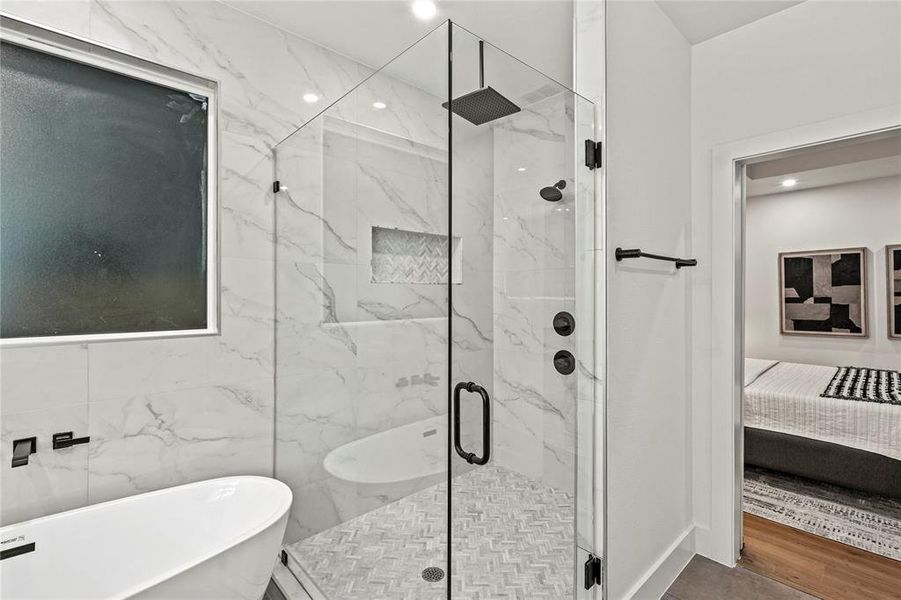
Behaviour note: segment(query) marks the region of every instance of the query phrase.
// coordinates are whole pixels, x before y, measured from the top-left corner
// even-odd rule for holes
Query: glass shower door
[[[481,40],[463,28],[453,26],[452,53],[451,195],[453,276],[450,283],[452,441],[449,486],[451,598],[475,599],[515,598],[534,599],[592,598],[595,588],[584,590],[585,565],[594,546],[594,481],[593,464],[594,335],[593,268],[594,196],[593,173],[585,163],[585,142],[593,137],[593,106],[563,86]]]
[[[593,107],[561,85],[447,22],[377,72],[349,61],[340,68],[362,82],[276,147],[276,424],[275,475],[294,491],[282,560],[316,600],[566,599],[595,597],[584,589],[584,566],[594,545],[593,378],[593,173],[584,164],[584,142],[592,137]]]

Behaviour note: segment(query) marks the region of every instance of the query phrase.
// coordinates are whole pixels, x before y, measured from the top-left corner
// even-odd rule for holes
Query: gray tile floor
[[[740,567],[730,568],[700,556],[695,556],[664,595],[663,600],[816,600],[815,597]]]
[[[572,495],[496,466],[483,466],[453,479],[454,574],[452,580],[453,596],[473,600],[556,600],[572,596],[573,534],[574,507]],[[328,600],[438,600],[446,596],[447,580],[429,583],[420,574],[425,567],[445,567],[447,487],[443,482],[306,539],[285,546],[295,568],[301,568]]]

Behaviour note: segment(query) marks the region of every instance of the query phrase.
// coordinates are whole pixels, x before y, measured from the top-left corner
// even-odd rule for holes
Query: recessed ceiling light
[[[372,104],[372,106],[377,109],[382,109],[386,108],[386,104],[385,103],[380,101],[377,101]]]
[[[524,167],[518,167],[517,170],[518,172],[522,172],[526,171],[526,168]]]
[[[434,17],[438,11],[433,0],[415,0],[412,5],[412,11],[416,17],[422,20],[428,20]]]
[[[313,103],[318,102],[319,98],[320,97],[316,94],[312,93],[307,93],[303,95],[303,100],[308,103]]]
[[[793,178],[786,178],[788,179],[784,179],[781,183],[781,186],[786,188],[795,186],[798,182],[797,179]]]

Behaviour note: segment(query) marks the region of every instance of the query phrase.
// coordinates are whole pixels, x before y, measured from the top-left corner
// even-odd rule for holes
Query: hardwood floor
[[[901,562],[820,537],[759,517],[744,513],[744,547],[739,565],[747,569],[781,582],[825,600],[901,600]]]

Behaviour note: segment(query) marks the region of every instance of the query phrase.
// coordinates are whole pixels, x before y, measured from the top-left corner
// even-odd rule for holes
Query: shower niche
[[[372,227],[372,240],[371,283],[398,283],[434,285],[462,284],[462,238],[454,237],[449,243],[447,235],[429,233],[392,228]],[[450,264],[447,256],[450,247]]]
[[[290,570],[315,599],[393,598],[594,598],[598,587],[587,590],[579,575],[589,555],[603,556],[595,515],[595,455],[594,256],[594,177],[579,154],[594,131],[594,107],[575,93],[449,21],[379,70],[280,143],[275,150],[277,177],[283,187],[276,195],[276,477],[290,485],[295,497],[284,546]],[[565,338],[554,331],[553,319],[561,310],[574,315],[579,328]],[[562,350],[571,353],[577,366],[566,376],[555,369],[553,357]],[[485,465],[471,464],[454,452],[455,433],[464,449],[491,459]],[[549,203],[535,193],[550,181],[561,181],[559,200]],[[454,415],[452,392],[462,381],[487,394],[464,394]],[[445,577],[423,577],[439,567]]]

